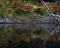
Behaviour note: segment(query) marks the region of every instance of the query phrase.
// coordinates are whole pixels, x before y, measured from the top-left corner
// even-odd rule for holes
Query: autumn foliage
[[[60,14],[60,7],[58,3],[59,2],[54,2],[52,5],[50,2],[46,2],[47,6],[56,14]]]
[[[60,7],[57,2],[55,2],[52,7],[52,9],[57,10],[57,14],[60,14]]]
[[[31,2],[29,6],[29,3],[25,4],[27,3],[22,3],[16,0],[13,0],[9,5],[9,7],[13,8],[17,8],[17,7],[21,10],[30,12],[36,10],[31,6]]]

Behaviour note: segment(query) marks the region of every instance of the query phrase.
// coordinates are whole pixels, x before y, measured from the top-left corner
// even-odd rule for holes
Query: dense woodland
[[[32,15],[32,16],[36,15],[37,16],[39,14],[43,16],[48,16],[48,12],[47,12],[47,9],[44,6],[43,4],[41,5],[41,2],[38,0],[35,1],[35,0],[24,0],[24,1],[23,0],[0,0],[0,16],[8,16],[8,17],[11,17],[14,18],[15,17],[19,18],[20,16],[24,16],[25,15],[25,16],[28,16],[28,14]],[[60,10],[60,5],[58,5],[58,2],[54,0],[54,2],[52,1],[52,3],[51,2],[46,2],[46,3],[50,9],[52,10],[55,14],[60,14],[60,11],[59,10]],[[22,14],[22,13],[24,13]],[[23,14],[25,14],[23,15]],[[45,12],[44,12],[45,11]]]

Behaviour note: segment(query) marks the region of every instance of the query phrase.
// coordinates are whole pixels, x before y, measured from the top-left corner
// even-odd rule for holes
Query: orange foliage
[[[12,0],[12,1],[9,5],[9,7],[14,8],[16,8],[18,5],[18,1],[16,0]]]
[[[52,8],[54,9],[58,9],[59,7],[57,2],[54,3]]]
[[[51,7],[50,9],[51,9],[55,12],[56,10],[56,14],[60,14],[60,7],[56,1]]]
[[[9,7],[14,8],[18,7],[20,9],[24,11],[27,11],[30,12],[35,10],[30,6],[24,5],[25,4],[17,1],[18,0],[13,0],[9,5]]]
[[[22,8],[20,5],[19,8],[20,9],[24,11],[29,11],[27,12],[33,11],[33,8],[32,7],[24,6],[23,4]]]
[[[46,2],[46,5],[49,6],[50,4],[50,2]]]

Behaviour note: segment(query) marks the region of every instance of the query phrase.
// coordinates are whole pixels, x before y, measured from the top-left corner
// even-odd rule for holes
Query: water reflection
[[[54,34],[56,32],[60,32],[60,26],[59,25],[45,24],[0,24],[0,43],[6,41],[11,40],[16,42],[17,41],[21,40],[21,39],[25,40],[29,39],[28,40],[31,38],[39,38],[44,39],[51,28],[52,28],[53,32],[53,33],[50,34]]]
[[[25,32],[25,33],[30,34],[28,36],[33,33],[37,33],[38,34],[44,31],[43,29],[43,31],[41,30],[39,25],[35,25],[31,24],[32,25],[28,24],[0,24],[0,41],[7,40],[12,36],[15,36],[20,35]]]

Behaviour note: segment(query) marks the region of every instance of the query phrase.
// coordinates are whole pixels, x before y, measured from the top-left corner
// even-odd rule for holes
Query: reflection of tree
[[[50,39],[54,41],[55,43],[55,41],[59,41],[60,35],[60,33],[57,33],[53,34],[51,37],[50,35]]]

